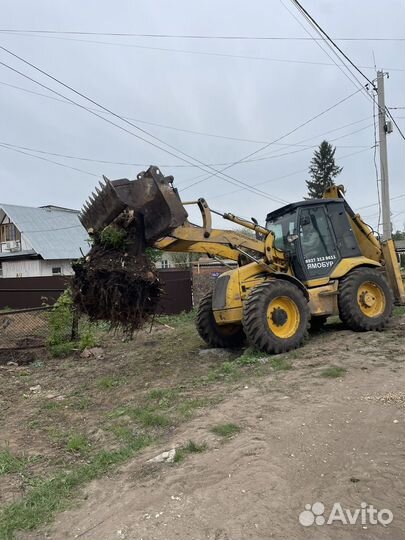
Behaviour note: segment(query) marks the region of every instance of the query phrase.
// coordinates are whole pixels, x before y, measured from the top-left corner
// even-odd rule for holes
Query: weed
[[[393,310],[393,315],[396,316],[400,316],[405,314],[405,306],[395,306]]]
[[[159,407],[166,408],[170,407],[176,401],[180,394],[180,390],[175,388],[158,388],[151,390],[148,396],[149,400],[158,402]]]
[[[204,452],[207,448],[207,444],[204,442],[200,444],[190,440],[185,446],[176,449],[176,454],[174,460],[175,463],[178,463],[184,460],[186,456],[192,453],[200,453]]]
[[[271,366],[274,371],[276,371],[289,370],[293,368],[291,361],[287,358],[283,357],[272,357],[270,361]]]
[[[253,365],[258,363],[259,359],[264,357],[266,353],[264,353],[257,351],[252,347],[248,347],[241,356],[237,358],[237,363],[241,365]]]
[[[79,345],[80,350],[84,350],[86,348],[90,348],[95,347],[97,343],[94,334],[93,330],[90,324],[87,324],[85,329],[81,330],[80,334],[80,338]]]
[[[128,443],[129,442],[133,440],[135,436],[132,430],[129,428],[125,426],[121,425],[113,425],[110,429],[113,434],[120,440]]]
[[[23,470],[27,462],[27,459],[14,456],[8,448],[0,449],[0,476],[9,473],[15,473]]]
[[[121,249],[125,248],[127,241],[127,234],[125,230],[119,229],[113,225],[108,225],[100,234],[99,239],[99,243],[107,248],[116,249]]]
[[[124,377],[120,376],[104,376],[97,380],[96,384],[99,389],[109,389],[125,384],[126,380]]]
[[[77,347],[77,343],[70,341],[67,342],[50,344],[49,347],[51,353],[53,357],[58,358],[63,358],[72,354]]]
[[[49,315],[49,331],[48,344],[51,350],[52,354],[56,353],[57,356],[63,356],[63,354],[71,352],[72,351],[65,348],[71,339],[73,323],[73,301],[70,291],[67,289],[58,299],[54,305]]]
[[[158,320],[162,323],[170,326],[177,327],[182,326],[185,324],[194,324],[196,314],[196,310],[192,310],[188,312],[183,312],[179,314],[175,315],[171,315],[159,316]]]
[[[241,428],[237,425],[232,423],[228,423],[226,424],[221,424],[213,427],[211,430],[213,433],[219,436],[228,438],[240,432]]]
[[[66,444],[66,448],[69,452],[78,453],[85,453],[89,447],[89,443],[86,437],[82,434],[75,434],[70,435],[68,439]]]
[[[74,399],[71,403],[71,408],[77,410],[84,410],[88,409],[91,405],[91,400],[87,397],[80,397],[82,398]]]
[[[181,415],[186,418],[190,417],[196,409],[200,408],[205,407],[211,403],[212,403],[212,400],[205,398],[195,398],[193,399],[185,400],[176,407],[176,411]]]
[[[132,416],[144,427],[164,427],[170,425],[170,419],[166,416],[162,414],[156,413],[153,411],[141,408],[135,408],[132,413]]]
[[[324,377],[336,378],[344,376],[347,370],[344,368],[337,366],[332,366],[327,368],[320,373],[321,376]]]
[[[42,403],[40,407],[43,410],[56,410],[61,409],[63,405],[62,404],[60,401],[54,401],[50,400]]]

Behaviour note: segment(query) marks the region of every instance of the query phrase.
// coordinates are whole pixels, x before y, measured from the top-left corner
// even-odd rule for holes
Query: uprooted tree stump
[[[161,293],[161,285],[155,268],[145,252],[145,244],[139,226],[133,223],[129,226],[118,221],[93,238],[94,243],[89,254],[72,265],[75,273],[72,284],[73,301],[77,309],[88,316],[93,321],[108,321],[113,328],[121,328],[126,332],[132,332],[142,326],[156,311]]]

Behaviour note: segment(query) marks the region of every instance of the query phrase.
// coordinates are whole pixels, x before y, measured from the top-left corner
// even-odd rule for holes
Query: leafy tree
[[[311,176],[311,180],[307,180],[308,195],[307,199],[321,198],[326,188],[327,188],[335,184],[334,179],[342,172],[343,168],[335,164],[335,155],[336,147],[334,148],[331,144],[324,140],[314,152],[314,155],[310,163],[309,172]]]
[[[395,240],[405,240],[405,231],[403,231],[397,230],[397,231],[392,233],[392,239]]]

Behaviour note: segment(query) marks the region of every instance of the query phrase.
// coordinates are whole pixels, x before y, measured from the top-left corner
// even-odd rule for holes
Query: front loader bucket
[[[99,232],[108,225],[125,209],[133,210],[136,219],[142,219],[146,241],[150,243],[169,234],[171,230],[183,224],[187,217],[187,213],[181,201],[177,191],[172,185],[173,176],[164,177],[157,167],[151,166],[148,170],[137,175],[137,180],[120,179],[111,181],[104,177],[105,183],[100,183],[101,189],[96,188],[96,192],[86,202],[79,217],[81,222],[88,232],[92,234]]]

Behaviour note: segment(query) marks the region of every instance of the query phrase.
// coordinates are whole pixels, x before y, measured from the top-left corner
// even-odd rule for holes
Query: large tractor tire
[[[340,318],[351,329],[357,331],[363,331],[382,330],[389,320],[391,316],[393,307],[393,294],[384,276],[378,270],[371,268],[364,267],[353,270],[341,280],[339,287],[338,305]]]
[[[301,290],[293,284],[279,279],[263,283],[252,289],[244,305],[243,327],[248,340],[258,349],[264,352],[274,354],[282,353],[298,347],[302,344],[307,334],[308,323],[310,314],[307,300]]]
[[[201,300],[198,308],[196,326],[200,337],[209,345],[214,348],[238,348],[242,346],[246,338],[241,324],[218,325],[215,320],[212,309],[212,293],[210,293],[205,296]]]

